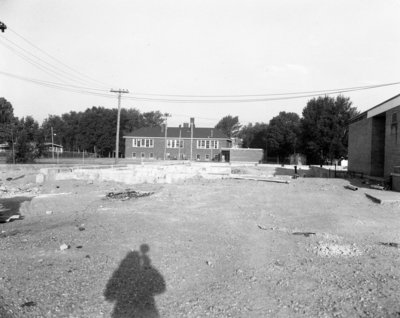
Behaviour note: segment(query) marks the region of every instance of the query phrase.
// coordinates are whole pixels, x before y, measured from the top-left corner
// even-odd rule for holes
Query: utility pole
[[[215,140],[213,143],[213,129],[211,129],[211,137],[210,144],[211,152],[211,156],[210,161],[213,161],[213,147],[215,143]]]
[[[167,143],[167,137],[168,121],[168,117],[172,116],[171,115],[167,113],[164,114],[165,120],[165,136],[164,140],[165,138],[164,153],[164,160],[166,160]]]
[[[191,128],[190,126],[191,132],[190,147],[190,158],[191,162],[193,159],[193,126],[191,123]]]
[[[181,160],[181,129],[179,126],[179,133],[178,148],[178,160]]]
[[[51,125],[51,133],[52,149],[52,160],[54,160],[54,137],[53,128]]]
[[[13,163],[15,166],[15,153],[14,140],[13,129],[11,126],[11,131],[12,147],[12,151]]]
[[[117,90],[111,89],[110,92],[117,93],[118,93],[118,108],[117,123],[116,138],[115,163],[116,164],[118,163],[119,149],[119,140],[120,122],[120,115],[121,99],[121,95],[124,93],[129,93],[129,91],[124,89],[119,89]]]

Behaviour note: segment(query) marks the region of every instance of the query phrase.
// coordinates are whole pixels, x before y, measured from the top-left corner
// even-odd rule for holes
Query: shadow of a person
[[[154,296],[158,294],[163,293],[166,289],[165,281],[161,274],[152,266],[150,258],[147,254],[150,248],[146,243],[140,246],[140,253],[137,251],[132,251],[128,253],[107,283],[104,293],[105,299],[115,303],[114,309],[111,317],[116,318],[141,317],[158,318],[159,314],[155,303]]]

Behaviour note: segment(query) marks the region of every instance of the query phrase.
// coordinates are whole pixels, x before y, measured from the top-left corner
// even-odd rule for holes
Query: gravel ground
[[[362,190],[350,191],[344,188],[348,180],[300,178],[284,184],[242,180],[212,180],[192,179],[181,183],[161,185],[144,184],[129,188],[150,195],[136,198],[106,199],[106,193],[126,190],[126,185],[107,182],[64,181],[37,186],[25,178],[3,182],[2,198],[8,196],[7,188],[15,188],[14,195],[28,194],[34,188],[33,200],[22,203],[21,214],[26,217],[22,220],[0,224],[0,317],[400,317],[400,249],[394,243],[400,243],[400,205],[379,205],[367,199]]]

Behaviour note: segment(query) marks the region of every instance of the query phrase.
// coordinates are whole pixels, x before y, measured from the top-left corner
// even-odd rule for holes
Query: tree
[[[143,117],[139,110],[138,110],[134,108],[128,109],[122,108],[121,111],[121,126],[123,131],[129,133],[136,129],[137,129],[143,126]]]
[[[14,125],[15,119],[13,111],[13,108],[10,102],[8,102],[5,98],[1,97],[0,100],[0,143],[2,143],[6,142],[11,143],[12,141],[12,129]]]
[[[7,124],[11,123],[13,121],[14,117],[13,108],[10,102],[5,99],[6,98],[1,97],[0,100],[0,125]]]
[[[66,151],[76,151],[81,148],[79,143],[78,145],[78,134],[80,131],[80,126],[82,114],[81,112],[78,113],[74,111],[69,112],[61,115],[61,120],[63,121],[63,125],[56,129],[64,129],[59,133],[62,133],[62,142],[61,140],[62,145]]]
[[[45,119],[41,127],[42,134],[42,139],[47,142],[51,142],[51,133],[52,127],[54,134],[53,138],[55,144],[61,144],[66,150],[73,151],[84,151],[95,152],[101,156],[107,156],[114,151],[116,134],[117,113],[117,109],[109,109],[102,107],[94,107],[86,109],[84,112],[73,112],[62,114],[61,116],[51,115]],[[161,112],[157,111],[142,113],[136,109],[128,109],[122,108],[120,116],[120,137],[126,132],[130,132],[141,127],[147,127],[160,126],[163,120]],[[121,138],[119,142],[119,148],[122,154],[124,151],[124,140]]]
[[[159,111],[150,111],[152,112],[147,112],[143,113],[142,118],[143,118],[142,127],[154,127],[161,126],[163,123],[163,114]]]
[[[279,113],[279,115],[274,117],[270,120],[267,132],[267,150],[269,155],[277,156],[281,159],[283,159],[297,151],[298,144],[298,140],[300,135],[300,118],[298,114],[291,112],[283,112],[285,111]]]
[[[215,128],[220,130],[230,138],[235,137],[236,137],[240,130],[241,125],[240,125],[238,116],[233,117],[230,115],[224,117],[219,121],[215,127]]]
[[[65,144],[65,135],[67,130],[66,127],[65,122],[62,117],[61,117],[57,115],[49,115],[43,122],[41,126],[42,136],[44,140],[44,142],[50,143],[54,141],[55,144]],[[53,137],[52,135],[52,131],[54,135]]]
[[[242,140],[242,146],[245,148],[259,148],[266,149],[267,141],[267,137],[268,125],[265,123],[254,123],[256,124],[249,123],[248,125],[242,126],[238,135]]]
[[[353,117],[358,114],[357,108],[351,106],[352,104],[349,98],[340,95],[335,98],[327,96],[315,98],[311,99],[303,110],[303,117],[301,120],[301,132],[302,146],[307,157],[308,162],[315,163],[322,163],[327,160],[331,160],[347,155],[348,139],[348,130],[349,120]]]
[[[18,118],[14,118],[12,125],[10,125],[10,136],[11,140],[10,142],[13,150],[8,157],[7,161],[11,163],[21,163],[34,162],[34,160],[40,156],[39,137],[40,132],[39,125],[31,116],[28,116],[19,120]]]

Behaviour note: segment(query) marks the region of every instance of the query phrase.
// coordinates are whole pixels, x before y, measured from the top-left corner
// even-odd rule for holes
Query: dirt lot
[[[363,190],[351,191],[344,188],[348,181],[339,179],[300,178],[284,184],[242,180],[212,180],[194,179],[175,184],[142,184],[131,189],[154,192],[151,196],[126,200],[105,198],[106,193],[126,189],[126,185],[107,182],[65,181],[35,185],[28,175],[16,180],[6,181],[7,174],[3,172],[1,196],[8,196],[6,189],[17,189],[11,195],[34,195],[33,200],[22,203],[21,212],[25,219],[0,224],[0,317],[285,317],[400,317],[400,249],[394,243],[400,243],[400,205],[378,205],[366,197]]]

